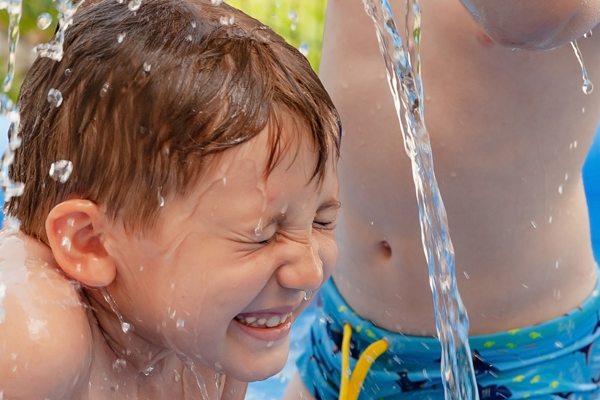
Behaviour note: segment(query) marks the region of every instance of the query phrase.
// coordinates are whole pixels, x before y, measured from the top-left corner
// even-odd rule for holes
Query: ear
[[[58,264],[65,273],[87,287],[106,287],[116,278],[116,267],[112,259],[106,251],[103,244],[102,229],[106,222],[106,216],[97,205],[88,200],[74,199],[60,203],[53,208],[46,219],[46,232],[53,255]]]

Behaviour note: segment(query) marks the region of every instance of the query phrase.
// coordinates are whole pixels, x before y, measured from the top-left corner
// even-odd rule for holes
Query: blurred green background
[[[242,10],[266,24],[283,36],[289,43],[298,48],[308,49],[307,57],[314,69],[318,70],[320,58],[326,0],[224,0],[229,4]],[[46,42],[50,39],[55,30],[57,13],[52,0],[23,0],[23,14],[20,25],[21,31],[21,36],[18,46],[17,69],[13,86],[9,94],[12,99],[16,100],[22,80],[35,57],[32,53],[33,48],[38,44]],[[4,9],[0,14],[0,83],[4,80],[7,69],[8,43],[7,39],[8,23],[8,15]],[[53,23],[45,30],[39,29],[37,25],[37,17],[44,13],[49,13],[53,18]]]

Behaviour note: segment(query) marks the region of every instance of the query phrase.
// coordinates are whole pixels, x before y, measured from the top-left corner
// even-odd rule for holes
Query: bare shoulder
[[[10,235],[5,232],[0,232],[0,289],[5,295],[0,304],[0,336],[0,386],[5,399],[57,398],[68,399],[81,389],[82,382],[87,382],[87,372],[91,357],[91,332],[85,312],[77,292],[66,277],[62,275],[44,250],[45,245],[23,235]]]

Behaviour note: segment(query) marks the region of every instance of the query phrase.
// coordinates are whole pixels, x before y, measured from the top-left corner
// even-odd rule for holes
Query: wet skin
[[[21,234],[1,233],[2,261],[8,280],[5,321],[0,327],[2,351],[17,353],[16,359],[0,358],[0,384],[6,398],[40,398],[85,399],[120,398],[200,398],[195,378],[185,364],[193,363],[206,383],[212,399],[215,395],[215,371],[227,374],[222,399],[244,398],[245,382],[264,379],[280,371],[287,359],[290,325],[306,306],[305,293],[317,290],[332,273],[337,254],[334,233],[339,206],[335,156],[330,156],[323,182],[311,178],[316,161],[314,149],[303,127],[286,121],[283,140],[291,140],[289,150],[267,178],[264,173],[267,157],[267,130],[252,140],[214,157],[198,184],[187,196],[166,199],[156,224],[149,232],[127,232],[119,219],[110,222],[96,205],[82,200],[70,200],[54,208],[46,225],[51,248]],[[64,272],[87,286],[105,286],[123,317],[135,329],[124,334],[119,321],[98,290],[74,291]],[[44,338],[32,337],[30,318],[43,318]],[[249,317],[258,319],[260,327],[248,323]],[[61,245],[63,236],[70,239],[70,246]]]
[[[584,96],[580,67],[569,44],[552,51],[511,50],[493,42],[457,0],[421,0],[422,28],[421,54],[425,101],[425,122],[431,137],[436,176],[447,211],[455,251],[458,287],[470,317],[470,335],[486,334],[530,325],[554,318],[576,307],[590,295],[598,275],[593,259],[581,169],[600,118],[600,89]],[[422,244],[410,162],[405,152],[372,23],[359,1],[330,0],[328,5],[320,75],[340,113],[344,129],[340,167],[341,199],[344,204],[337,235],[340,253],[334,279],[343,296],[356,313],[384,328],[409,335],[436,336],[433,304]],[[600,83],[600,33],[578,41],[591,80]],[[400,30],[404,33],[403,2],[392,3]],[[285,398],[298,398],[298,390],[303,390],[296,377]],[[592,26],[581,26],[582,33]]]

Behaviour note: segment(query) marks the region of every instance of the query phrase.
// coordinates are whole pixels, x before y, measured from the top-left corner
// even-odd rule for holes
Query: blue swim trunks
[[[600,399],[600,282],[591,296],[577,308],[558,318],[533,326],[493,334],[470,337],[470,341],[480,400],[518,399],[555,400],[563,399],[582,400]],[[341,364],[341,347],[344,323],[349,323],[353,329],[350,347],[350,371],[354,370],[358,358],[367,346],[377,340],[384,338],[389,342],[389,348],[373,364],[364,382],[359,400],[444,400],[440,369],[440,344],[436,338],[407,336],[381,329],[353,313],[339,293],[333,281],[329,280],[321,290],[321,306],[311,330],[309,347],[297,362],[299,373],[305,385],[317,400],[338,400]]]

